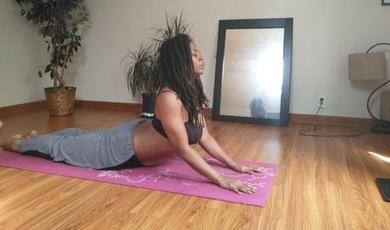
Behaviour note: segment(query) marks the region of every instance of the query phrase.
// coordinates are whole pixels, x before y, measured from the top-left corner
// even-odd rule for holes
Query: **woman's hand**
[[[249,166],[239,165],[234,168],[234,170],[241,173],[245,173],[252,174],[256,172],[262,172],[260,167],[256,166]]]
[[[249,183],[238,180],[230,179],[231,178],[222,177],[218,183],[219,186],[226,189],[236,192],[238,194],[244,193],[251,194],[255,192],[257,188]]]

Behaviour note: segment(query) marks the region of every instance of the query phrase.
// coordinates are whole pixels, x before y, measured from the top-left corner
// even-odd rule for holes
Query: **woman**
[[[237,165],[222,149],[213,137],[209,134],[202,111],[202,107],[207,106],[207,99],[203,91],[200,76],[204,71],[204,60],[198,48],[188,35],[180,34],[163,42],[159,51],[160,74],[159,79],[161,86],[160,92],[156,98],[155,117],[151,122],[141,119],[133,120],[109,129],[90,131],[83,131],[79,129],[67,129],[49,134],[36,136],[36,133],[31,133],[25,137],[18,135],[12,138],[9,145],[9,149],[27,154],[42,156],[57,161],[61,161],[74,165],[102,169],[117,169],[144,166],[154,166],[172,157],[177,154],[194,169],[209,180],[223,188],[239,193],[253,193],[256,188],[247,183],[237,180],[233,180],[222,176],[203,159],[190,145],[198,143],[209,154],[232,169],[244,173],[260,172],[257,168]]]

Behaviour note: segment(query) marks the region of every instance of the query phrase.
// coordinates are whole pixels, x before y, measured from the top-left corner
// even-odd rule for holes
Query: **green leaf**
[[[44,69],[37,74],[42,77],[43,72],[50,73],[50,78],[56,78],[59,73],[53,73],[53,70],[58,66],[65,65],[65,56],[68,51],[66,47],[69,43],[81,40],[81,36],[75,33],[81,31],[80,28],[84,23],[88,21],[88,11],[83,0],[15,0],[20,7],[20,14],[29,22],[36,24],[39,34],[46,40],[47,46],[44,48],[51,54],[50,61],[49,59],[50,65],[46,65]],[[69,58],[79,51],[82,43],[76,43],[71,46],[69,54]]]

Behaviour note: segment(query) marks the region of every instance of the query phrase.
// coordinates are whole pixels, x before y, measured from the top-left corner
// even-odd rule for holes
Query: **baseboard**
[[[46,101],[44,100],[40,101],[37,101],[33,102],[25,103],[14,105],[2,107],[0,107],[0,115],[3,115],[15,113],[22,113],[34,110],[42,109],[46,108]]]
[[[76,108],[96,109],[102,109],[115,110],[136,112],[140,112],[141,110],[141,104],[139,103],[128,103],[114,102],[94,101],[80,100],[76,100]]]
[[[331,116],[319,116],[318,119],[318,124],[327,125],[336,125],[345,126],[358,127],[367,128],[372,127],[373,123],[372,119],[364,118],[345,117]],[[316,119],[315,115],[307,114],[290,114],[290,118],[289,123],[292,124],[313,124],[315,117]]]
[[[76,100],[76,108],[93,109],[103,109],[124,111],[137,112],[141,112],[141,103],[130,103],[112,102],[96,101],[80,100]],[[365,118],[342,117],[334,116],[319,116],[319,124],[332,125],[342,125],[360,127],[371,127],[373,123],[371,119]],[[46,101],[38,101],[34,102],[26,103],[4,107],[0,107],[0,115],[3,115],[11,113],[18,113],[27,112],[33,110],[42,109],[46,108]],[[305,114],[290,114],[290,118],[289,123],[292,124],[297,123],[301,123],[312,124],[315,118],[315,115]],[[211,118],[212,108],[206,108],[203,112],[207,118]]]

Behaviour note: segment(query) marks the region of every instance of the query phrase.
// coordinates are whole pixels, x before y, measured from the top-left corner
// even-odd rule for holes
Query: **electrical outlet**
[[[326,108],[326,102],[327,104],[326,96],[324,95],[320,95],[318,98],[318,108],[322,107],[321,108],[321,109],[323,112]]]

